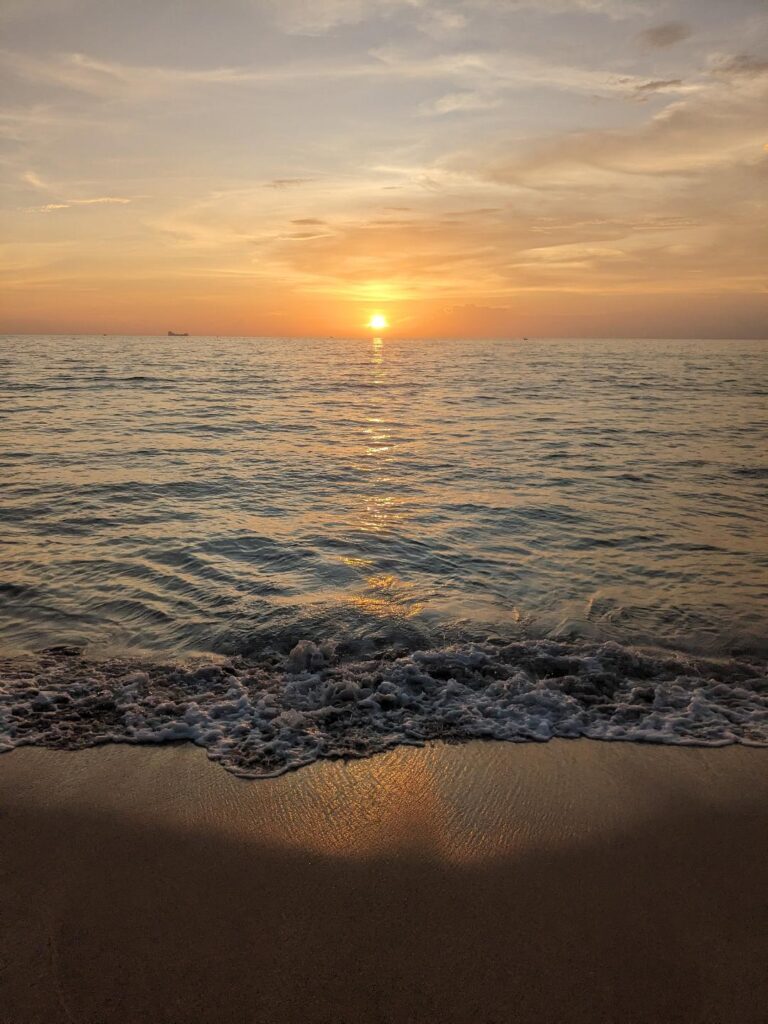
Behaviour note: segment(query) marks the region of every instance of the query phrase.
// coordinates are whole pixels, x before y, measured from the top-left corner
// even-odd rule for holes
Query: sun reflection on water
[[[368,593],[351,597],[349,604],[364,612],[386,618],[411,618],[421,613],[425,608],[424,602],[418,599],[415,584],[400,579],[392,574],[385,576],[375,574],[365,577],[365,583]]]
[[[387,382],[388,370],[383,339],[375,336],[371,341],[369,382],[372,387],[372,405],[361,426],[361,458],[358,469],[367,476],[367,488],[358,496],[352,522],[354,533],[358,535],[363,550],[359,556],[346,556],[341,560],[348,566],[360,572],[360,590],[347,599],[347,603],[364,613],[381,619],[410,618],[423,611],[424,605],[414,584],[402,579],[392,572],[375,571],[377,560],[367,557],[366,546],[375,539],[377,552],[391,538],[393,546],[402,532],[404,499],[397,486],[397,465],[401,447],[397,423],[393,421],[386,392],[377,390]]]

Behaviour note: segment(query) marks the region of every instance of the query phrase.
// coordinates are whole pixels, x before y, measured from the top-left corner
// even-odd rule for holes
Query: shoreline
[[[373,755],[401,744],[492,739],[520,742],[580,738],[669,744],[718,746],[732,743],[768,747],[768,703],[763,666],[735,660],[718,661],[643,651],[612,642],[531,640],[471,643],[338,662],[333,645],[302,640],[279,662],[219,661],[207,664],[165,664],[119,658],[95,661],[70,648],[52,648],[21,662],[0,659],[0,710],[4,725],[0,749],[26,745],[75,750],[107,742],[154,743],[191,740],[231,772],[248,777],[277,777],[285,770],[325,759]]]
[[[108,746],[74,752],[23,748],[0,757],[0,1018],[4,1024],[246,1024],[436,1022],[451,1024],[628,1024],[758,1024],[768,998],[768,754],[759,749],[656,746],[577,740],[533,744],[482,742],[401,747],[362,761],[323,761],[268,781],[239,780],[190,746]]]

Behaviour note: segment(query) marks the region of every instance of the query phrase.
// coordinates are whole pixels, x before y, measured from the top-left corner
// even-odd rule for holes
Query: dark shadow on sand
[[[461,865],[413,852],[347,860],[175,828],[149,827],[127,816],[0,809],[0,1020],[5,1024],[397,1024],[533,1024],[763,1024],[768,1003],[768,834],[766,809],[737,813],[701,806],[667,809],[608,840],[582,841],[558,849]]]

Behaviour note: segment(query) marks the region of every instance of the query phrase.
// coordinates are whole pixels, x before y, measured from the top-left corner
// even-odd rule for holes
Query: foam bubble
[[[280,666],[236,660],[227,662],[163,663],[124,659],[91,661],[68,649],[54,649],[36,656],[0,661],[0,752],[24,745],[77,749],[103,742],[156,743],[187,740],[205,748],[211,758],[236,774],[251,777],[272,776],[322,758],[367,756],[398,744],[419,744],[437,738],[455,741],[479,738],[519,741],[544,741],[557,737],[704,745],[745,744],[768,747],[768,674],[764,666],[734,661],[705,661],[679,655],[644,652],[613,643],[584,644],[537,640],[469,644],[340,663],[331,645],[302,640]]]

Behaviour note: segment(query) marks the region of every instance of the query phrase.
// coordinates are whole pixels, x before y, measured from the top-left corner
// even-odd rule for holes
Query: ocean
[[[768,745],[768,343],[737,341],[559,340],[463,341],[22,336],[0,339],[0,751],[26,744],[75,748],[101,742],[195,741],[232,772],[267,776],[327,756],[362,756],[402,743],[482,737],[538,742],[557,736],[676,743]]]

